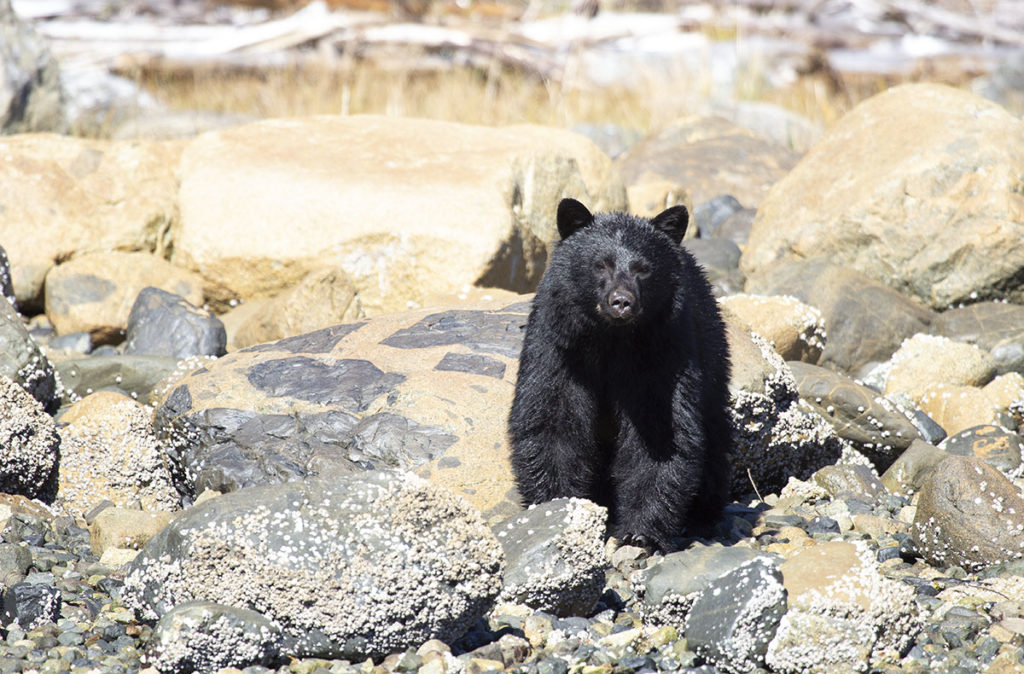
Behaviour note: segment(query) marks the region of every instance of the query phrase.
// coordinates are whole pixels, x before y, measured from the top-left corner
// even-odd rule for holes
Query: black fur
[[[718,517],[729,490],[729,450],[733,433],[728,413],[729,358],[724,325],[710,287],[700,267],[680,243],[689,219],[685,207],[672,207],[651,220],[619,213],[593,215],[579,202],[567,198],[559,204],[557,220],[561,238],[537,291],[527,326],[509,424],[513,466],[519,490],[527,504],[570,496],[586,498],[610,508],[613,536],[666,550],[679,535],[705,533]]]

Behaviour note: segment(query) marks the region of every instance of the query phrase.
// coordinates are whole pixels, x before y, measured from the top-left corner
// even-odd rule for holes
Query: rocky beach
[[[0,672],[187,672],[624,674],[654,672],[1019,672],[1024,662],[1024,122],[1005,106],[961,87],[914,82],[889,88],[861,102],[805,145],[719,115],[688,115],[613,149],[606,134],[526,124],[493,127],[381,115],[324,115],[257,120],[178,138],[101,139],[7,128],[0,150]],[[566,196],[597,210],[652,214],[683,203],[693,216],[683,244],[705,268],[726,319],[732,360],[731,417],[736,428],[730,501],[710,538],[679,538],[677,551],[662,555],[606,537],[607,511],[583,499],[560,499],[523,510],[512,476],[506,427],[527,314],[555,239],[555,207]]]

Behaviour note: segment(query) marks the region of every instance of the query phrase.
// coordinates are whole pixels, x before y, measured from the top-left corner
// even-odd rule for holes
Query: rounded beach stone
[[[431,638],[449,640],[460,636],[487,611],[500,590],[504,559],[501,546],[475,510],[449,492],[408,473],[370,472],[328,480],[309,480],[249,488],[204,501],[187,510],[147,543],[139,555],[126,568],[123,602],[144,619],[157,619],[182,602],[200,599],[257,611],[281,626],[292,655],[357,658],[380,657],[418,645]]]
[[[971,456],[950,456],[932,469],[923,483],[912,528],[912,535],[919,551],[927,562],[940,568],[954,565],[973,570],[1024,556],[1024,500],[1015,486],[997,469],[979,458]]]

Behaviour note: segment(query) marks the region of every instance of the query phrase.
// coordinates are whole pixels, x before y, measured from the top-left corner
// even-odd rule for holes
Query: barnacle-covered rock
[[[205,600],[256,611],[280,625],[292,655],[354,658],[379,657],[418,645],[432,638],[447,640],[459,637],[488,610],[500,589],[504,558],[500,544],[475,511],[449,492],[408,473],[371,472],[327,480],[314,479],[243,489],[199,504],[187,510],[150,541],[127,568],[123,601],[143,619],[157,619],[184,601]]]
[[[503,590],[498,600],[525,604],[533,608],[563,616],[588,615],[603,591],[607,562],[604,539],[608,510],[589,501],[572,498],[555,500],[530,507],[521,514],[495,527],[495,532],[504,549],[507,561]]]
[[[732,493],[736,497],[758,489],[762,494],[780,490],[792,475],[804,480],[821,467],[834,463],[841,458],[848,445],[821,416],[800,400],[793,374],[767,341],[755,333],[749,333],[730,321],[727,326],[733,367],[730,388],[732,399],[732,415],[735,429],[733,454]]]
[[[21,494],[30,497],[44,496],[52,486],[51,479],[57,462],[60,440],[53,419],[45,412],[40,403],[21,386],[7,377],[0,375],[0,456],[0,493]],[[0,305],[7,304],[5,300],[0,299]]]
[[[780,566],[788,596],[788,608],[766,653],[766,663],[773,672],[815,672],[866,671],[870,668],[897,665],[921,628],[922,621],[917,609],[912,588],[882,575],[873,550],[863,542],[834,541],[802,549],[791,556]]]

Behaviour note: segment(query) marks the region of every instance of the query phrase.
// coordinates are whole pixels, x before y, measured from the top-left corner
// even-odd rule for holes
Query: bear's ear
[[[686,206],[678,205],[665,210],[650,221],[651,226],[665,234],[676,243],[680,243],[688,226],[689,216]]]
[[[563,240],[576,231],[593,223],[593,216],[589,210],[580,202],[570,198],[565,198],[559,203],[557,211],[557,226],[561,239]]]

